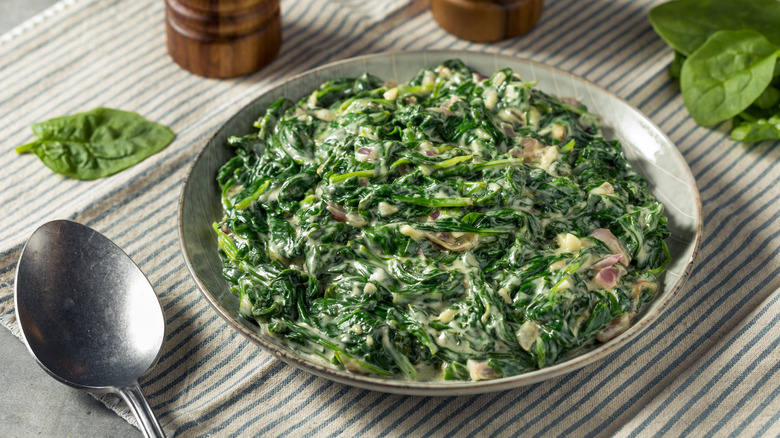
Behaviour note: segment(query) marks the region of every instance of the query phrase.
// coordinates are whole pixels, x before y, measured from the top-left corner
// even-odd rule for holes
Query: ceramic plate
[[[549,66],[507,56],[468,52],[437,51],[378,54],[360,57],[329,64],[297,76],[267,92],[239,111],[219,129],[197,158],[186,181],[180,202],[179,235],[186,264],[197,286],[216,311],[236,330],[256,344],[288,363],[329,379],[362,388],[395,393],[422,395],[450,395],[473,394],[510,389],[562,375],[604,358],[638,335],[666,310],[688,276],[700,244],[701,232],[701,204],[693,176],[679,151],[660,129],[636,109],[616,96],[581,78]],[[260,334],[256,324],[239,316],[239,299],[230,292],[227,283],[222,277],[216,237],[210,225],[222,217],[220,194],[215,178],[218,168],[232,156],[232,151],[225,145],[229,135],[245,135],[253,131],[252,123],[263,114],[266,107],[280,97],[285,96],[295,101],[309,94],[324,81],[339,77],[356,76],[369,71],[385,80],[406,81],[422,68],[456,57],[481,73],[488,75],[501,68],[510,68],[527,80],[535,80],[542,91],[560,96],[578,98],[590,111],[604,117],[605,137],[620,140],[633,166],[650,180],[652,193],[664,204],[671,235],[667,240],[673,259],[663,279],[663,288],[654,301],[629,330],[606,343],[597,346],[584,354],[544,369],[496,380],[469,382],[408,382],[357,375],[322,365],[295,354],[273,338]]]

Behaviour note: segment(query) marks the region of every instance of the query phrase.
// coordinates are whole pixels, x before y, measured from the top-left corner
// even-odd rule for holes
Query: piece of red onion
[[[636,314],[633,312],[625,312],[622,316],[615,319],[610,322],[609,325],[596,335],[596,339],[601,342],[606,342],[624,332],[631,326],[631,321]]]
[[[516,158],[532,159],[537,155],[537,151],[540,150],[541,144],[538,140],[534,138],[529,138],[527,137],[520,140],[520,147],[516,146],[512,148],[508,151],[510,155]]]
[[[326,202],[327,208],[331,215],[334,219],[341,222],[346,222],[346,216],[347,212],[342,206],[333,202]]]
[[[487,362],[480,362],[470,359],[467,362],[467,368],[469,372],[471,379],[475,381],[496,379],[502,377],[501,375],[497,374],[493,368],[489,366]]]
[[[488,77],[479,73],[472,73],[472,77],[475,82],[479,82],[489,78]]]
[[[618,261],[624,266],[628,266],[631,260],[630,256],[611,231],[608,229],[601,228],[603,229],[597,229],[590,233],[590,236],[602,241],[610,250],[614,254],[619,254],[623,257]]]
[[[575,99],[577,98],[569,97],[562,97],[561,100],[562,102],[575,106],[579,106],[580,104],[579,100]]]
[[[372,149],[364,147],[362,147],[356,150],[356,159],[363,162],[376,160],[377,156],[376,152]]]
[[[617,284],[618,280],[620,276],[620,270],[614,267],[611,267],[602,269],[595,274],[593,280],[594,284],[604,289],[609,290],[613,289]]]
[[[449,110],[452,105],[456,100],[457,102],[457,97],[455,96],[453,96],[451,97],[440,105],[440,108],[444,109]]]
[[[447,115],[447,116],[451,116],[455,114],[450,110],[445,108],[437,107],[431,107],[433,108],[428,108],[429,110]]]
[[[479,241],[479,235],[472,233],[464,233],[464,235],[456,239],[448,232],[437,233],[429,232],[425,232],[424,237],[430,241],[448,250],[453,251],[462,252],[477,246]]]
[[[508,124],[502,124],[502,129],[505,134],[511,138],[515,138],[516,134],[512,126]]]
[[[600,259],[593,264],[591,268],[598,270],[610,267],[617,263],[624,257],[620,254],[611,254]]]
[[[432,220],[434,221],[440,216],[440,212],[439,210],[435,210],[429,217],[431,221]]]
[[[541,145],[540,141],[535,138],[530,137],[526,137],[522,139],[521,138],[520,144],[524,149],[529,151],[533,151],[540,147]]]

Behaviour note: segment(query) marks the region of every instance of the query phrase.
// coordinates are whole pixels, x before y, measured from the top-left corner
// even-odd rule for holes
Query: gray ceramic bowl
[[[509,389],[559,376],[604,358],[638,335],[665,311],[689,275],[701,238],[701,205],[694,179],[683,157],[663,132],[642,114],[624,101],[591,83],[564,71],[530,61],[498,55],[468,52],[437,51],[379,54],[344,60],[306,72],[265,93],[239,111],[221,127],[199,155],[186,181],[180,204],[179,231],[182,250],[187,267],[203,295],[230,326],[253,342],[289,364],[329,379],[362,388],[395,393],[423,395],[450,395],[473,394]],[[356,375],[317,363],[296,354],[271,337],[262,335],[254,323],[238,315],[239,302],[221,276],[221,262],[211,224],[222,217],[219,191],[215,178],[218,169],[233,153],[225,144],[229,135],[244,135],[253,131],[252,124],[270,103],[283,96],[296,100],[302,98],[326,80],[370,72],[386,80],[406,81],[421,68],[456,57],[485,75],[507,66],[527,80],[537,80],[539,89],[552,94],[577,98],[605,120],[605,136],[620,140],[631,163],[651,181],[651,191],[665,205],[671,233],[667,241],[673,258],[664,278],[662,289],[655,300],[630,329],[606,343],[597,346],[583,354],[545,369],[496,380],[472,382],[408,382]]]

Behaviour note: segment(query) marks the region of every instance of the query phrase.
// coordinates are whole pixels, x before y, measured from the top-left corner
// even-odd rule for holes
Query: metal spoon
[[[163,312],[153,288],[144,274],[126,254],[110,240],[96,231],[72,221],[59,220],[44,224],[32,234],[22,251],[17,269],[15,297],[16,315],[29,350],[44,370],[64,384],[90,392],[118,394],[129,406],[147,437],[165,437],[162,429],[138,386],[138,379],[157,362],[163,342],[165,329]]]

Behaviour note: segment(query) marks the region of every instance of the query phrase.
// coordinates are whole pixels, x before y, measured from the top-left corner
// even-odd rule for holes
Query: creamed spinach
[[[256,123],[256,133],[228,139],[236,154],[218,173],[225,218],[214,226],[224,264],[223,274],[240,300],[240,312],[298,352],[356,373],[412,380],[482,380],[515,375],[554,364],[623,332],[658,290],[658,276],[670,259],[664,240],[669,234],[662,205],[647,192],[647,180],[631,168],[619,143],[602,138],[599,119],[575,100],[550,96],[505,68],[485,78],[456,59],[421,71],[405,84],[387,83],[370,74],[328,81],[297,103],[284,98],[273,103]]]

